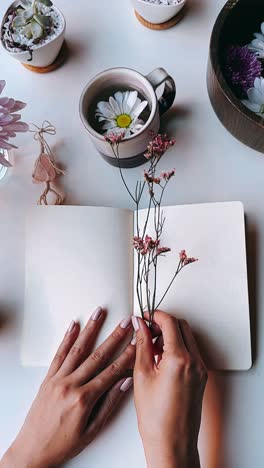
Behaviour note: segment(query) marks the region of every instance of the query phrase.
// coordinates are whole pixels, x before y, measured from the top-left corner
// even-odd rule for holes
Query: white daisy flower
[[[248,46],[249,50],[256,53],[260,58],[264,58],[264,21],[261,25],[261,33],[254,33],[255,39],[254,38]]]
[[[254,82],[254,87],[250,88],[247,92],[248,96],[248,100],[242,100],[242,103],[252,111],[257,114],[263,117],[264,117],[264,77],[259,77],[261,78],[256,78]]]
[[[117,133],[124,132],[124,137],[126,138],[133,134],[139,132],[145,123],[145,122],[139,119],[139,117],[148,104],[148,101],[142,101],[139,99],[137,91],[131,91],[121,92],[119,91],[114,94],[114,97],[110,97],[108,102],[102,101],[98,103],[95,115],[99,122],[103,122],[102,129],[106,134],[111,133]]]

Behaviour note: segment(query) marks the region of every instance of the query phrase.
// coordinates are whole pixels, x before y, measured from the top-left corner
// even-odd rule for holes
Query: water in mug
[[[101,92],[100,96],[95,99],[91,104],[88,110],[88,121],[92,128],[97,132],[101,134],[106,133],[102,129],[103,122],[98,122],[98,120],[95,116],[97,106],[98,102],[103,101],[108,102],[110,97],[114,97],[114,94],[118,91],[124,92],[129,91],[138,91],[138,98],[143,101],[148,99],[140,92],[134,88],[118,86],[112,86],[107,88],[106,88]],[[145,124],[150,116],[151,110],[149,103],[139,117]]]

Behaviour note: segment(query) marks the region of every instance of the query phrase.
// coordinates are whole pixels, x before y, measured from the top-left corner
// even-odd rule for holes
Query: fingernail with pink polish
[[[120,324],[120,326],[123,330],[124,329],[128,328],[131,323],[131,317],[127,317],[129,318],[123,320]]]
[[[91,318],[94,321],[96,321],[101,317],[102,313],[103,312],[101,307],[98,307],[92,315]]]
[[[139,324],[138,317],[134,316],[132,316],[132,323],[135,331],[137,332],[139,329]]]
[[[120,389],[122,392],[126,392],[133,384],[133,379],[134,378],[130,377],[126,379],[122,384],[120,388]]]
[[[67,331],[69,333],[71,333],[75,327],[75,322],[73,319],[72,322],[71,322],[69,327]]]
[[[136,336],[134,336],[131,342],[131,345],[135,346],[137,341],[137,340]]]

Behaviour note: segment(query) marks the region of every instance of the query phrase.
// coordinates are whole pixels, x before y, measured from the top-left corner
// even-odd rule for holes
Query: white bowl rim
[[[105,70],[99,73],[86,84],[84,88],[80,97],[79,104],[79,111],[81,119],[85,127],[90,134],[101,141],[105,141],[105,136],[96,131],[90,124],[84,114],[82,109],[82,105],[84,97],[89,87],[102,75],[110,71],[115,70],[115,71],[122,70],[126,70],[133,73],[141,76],[148,83],[149,87],[150,93],[153,97],[153,107],[151,110],[150,116],[140,131],[130,136],[125,138],[121,142],[121,144],[126,142],[132,140],[141,134],[149,128],[156,113],[157,109],[157,105],[158,99],[154,89],[151,84],[146,77],[141,73],[131,68],[127,67],[114,67]]]
[[[138,2],[146,5],[146,4],[152,7],[152,6],[159,7],[170,8],[175,7],[184,3],[186,3],[186,0],[181,0],[177,3],[179,4],[172,5],[160,4],[156,4],[148,2],[144,0],[135,0]]]
[[[0,36],[1,43],[4,49],[7,53],[14,54],[18,56],[27,53],[27,51],[13,52],[8,50],[5,46],[4,42],[2,38],[2,29],[9,10],[11,7],[17,3],[19,4],[19,0],[16,0],[10,4],[6,11],[4,15],[1,23]],[[57,6],[53,5],[53,8],[58,12],[61,17],[63,21],[63,28],[61,32],[55,37],[51,41],[41,45],[32,50],[37,51],[50,44],[55,40],[65,33],[66,25],[66,21],[64,16],[62,12]]]

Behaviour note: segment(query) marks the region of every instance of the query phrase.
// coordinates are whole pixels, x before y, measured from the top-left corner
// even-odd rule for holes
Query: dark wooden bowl
[[[226,47],[229,45],[244,45],[249,43],[253,38],[253,33],[259,31],[261,23],[264,21],[264,0],[229,0],[223,8],[218,17],[214,26],[211,38],[207,75],[207,86],[210,99],[215,112],[222,123],[226,127],[228,131],[243,143],[256,150],[264,153],[264,119],[253,112],[243,105],[230,88],[223,74],[223,64],[225,56]]]

